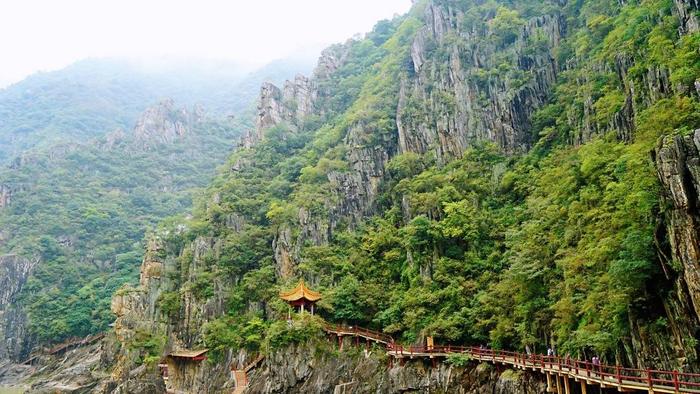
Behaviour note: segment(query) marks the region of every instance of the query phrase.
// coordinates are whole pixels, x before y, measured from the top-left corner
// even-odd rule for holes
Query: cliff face
[[[168,278],[165,272],[176,272],[178,265],[177,258],[167,258],[163,243],[157,239],[151,239],[141,267],[139,286],[123,288],[113,297],[112,310],[116,316],[115,329],[118,351],[109,357],[114,359],[114,365],[108,385],[110,392],[119,393],[139,392],[148,393],[161,393],[166,387],[155,364],[172,351],[194,349],[202,343],[202,324],[222,312],[221,298],[201,302],[191,291],[182,291],[182,306],[183,314],[174,319],[160,308],[161,296],[166,289],[174,287],[172,281],[188,280],[187,276],[194,272],[206,254],[212,251],[213,246],[207,239],[199,239],[183,253],[192,254],[191,271],[180,278]],[[230,380],[226,362],[214,364],[195,362],[169,372],[176,374],[170,381],[178,386],[172,388],[186,392],[216,392]],[[223,294],[224,290],[221,286],[216,286],[216,294]],[[151,347],[146,350],[143,343],[149,343]]]
[[[665,213],[670,252],[667,263],[676,265],[680,272],[679,279],[682,283],[678,289],[686,294],[682,299],[690,299],[689,307],[693,312],[694,319],[700,321],[700,189],[700,129],[686,136],[669,136],[661,140],[655,152],[655,158],[659,179],[663,187],[665,200],[668,208]]]
[[[442,161],[461,156],[467,147],[479,141],[494,141],[506,152],[524,152],[531,145],[533,136],[529,136],[530,116],[548,100],[559,69],[553,56],[566,29],[563,19],[556,15],[546,15],[528,20],[512,42],[494,43],[488,39],[493,36],[486,25],[465,27],[461,22],[464,18],[463,12],[455,7],[431,4],[426,8],[425,25],[417,34],[411,47],[412,72],[401,83],[397,113],[398,138],[402,152],[424,153],[432,149]],[[532,39],[543,36],[546,42],[541,43],[538,50],[532,50]],[[525,80],[514,81],[514,76],[521,73],[529,76]],[[513,68],[493,72],[504,62]]]
[[[0,256],[0,360],[11,359],[17,361],[29,352],[26,329],[26,316],[19,304],[18,297],[22,289],[30,275],[36,263],[27,259],[13,255]]]
[[[143,263],[139,288],[126,288],[113,298],[117,338],[122,345],[112,379],[118,390],[127,391],[160,379],[151,364],[138,365],[176,350],[209,346],[203,327],[208,322],[226,316],[226,324],[248,313],[265,318],[276,313],[268,298],[245,299],[268,284],[261,281],[237,294],[248,273],[274,259],[275,281],[285,282],[299,273],[305,248],[315,248],[311,257],[328,265],[318,269],[334,270],[331,289],[354,268],[327,255],[338,229],[351,232],[382,209],[383,199],[403,197],[383,194],[392,183],[391,162],[402,154],[425,158],[441,170],[460,158],[466,149],[487,142],[495,143],[508,160],[515,160],[542,140],[533,131],[536,114],[557,98],[555,110],[566,114],[564,122],[548,124],[550,136],[563,144],[582,145],[601,135],[622,144],[633,144],[637,117],[644,109],[683,90],[672,85],[671,70],[622,52],[607,61],[572,54],[562,62],[563,42],[571,39],[573,15],[565,18],[566,1],[548,2],[546,14],[511,18],[505,32],[497,33],[499,8],[488,12],[483,23],[468,23],[469,12],[451,2],[431,1],[413,22],[404,53],[396,50],[396,39],[376,52],[390,60],[367,66],[377,89],[368,82],[360,88],[344,79],[361,78],[344,68],[358,49],[351,43],[330,48],[323,53],[312,78],[298,77],[279,88],[269,83],[262,86],[255,127],[240,144],[249,155],[237,155],[201,211],[212,231],[196,229],[173,246],[152,241]],[[653,155],[666,202],[663,221],[657,230],[657,251],[666,276],[642,291],[659,291],[661,296],[643,294],[661,305],[647,305],[659,319],[653,332],[639,309],[626,315],[626,337],[615,344],[614,361],[644,367],[695,369],[700,311],[699,236],[700,206],[700,131],[688,136],[663,137]],[[526,374],[497,371],[476,364],[462,369],[443,364],[433,368],[416,362],[390,368],[379,355],[315,353],[319,348],[303,345],[272,352],[253,375],[249,392],[400,392],[414,390],[472,393],[543,392],[542,384]],[[229,365],[244,365],[252,357],[243,350],[234,356],[229,349],[217,363],[186,366],[177,389],[196,392],[215,392],[232,386]],[[681,35],[697,31],[696,0],[675,0],[673,10]],[[268,176],[260,161],[277,148],[288,172],[271,173],[270,179],[249,179]],[[455,266],[471,266],[466,246],[448,258],[435,246],[432,261],[451,260]],[[594,86],[604,79],[613,93],[603,101],[599,91],[566,90],[564,84]],[[462,298],[483,279],[466,276],[455,292]],[[163,135],[178,136],[184,121],[172,121]],[[422,185],[429,203],[440,204],[431,185]],[[598,351],[589,340],[590,335],[575,344],[587,352]],[[411,268],[393,267],[397,281],[405,281]],[[509,265],[507,259],[496,264],[489,257],[469,256],[481,264]],[[464,209],[482,203],[476,191]],[[411,221],[409,203],[404,200],[404,221]],[[430,281],[432,274],[421,268],[420,280]],[[445,194],[455,179],[444,177]],[[268,201],[244,194],[271,195]],[[538,339],[551,337],[552,332],[538,332]],[[307,184],[299,179],[309,174],[315,179]],[[231,303],[241,303],[235,314],[229,310]],[[349,103],[336,103],[347,91]],[[321,129],[308,122],[328,121]],[[310,199],[291,202],[297,193]],[[583,294],[589,284],[575,283]],[[571,334],[577,321],[572,321],[565,334]],[[439,300],[423,301],[436,309]],[[325,131],[332,137],[311,139]],[[305,266],[312,276],[324,275]],[[599,268],[577,266],[580,272]],[[405,241],[400,248],[409,249],[414,245]],[[459,318],[472,324],[473,315]],[[255,272],[267,280],[269,272]],[[511,235],[498,233],[499,240]],[[387,227],[402,226],[392,221]]]
[[[667,241],[659,250],[665,274],[673,280],[674,285],[668,296],[664,306],[670,319],[671,326],[680,357],[697,360],[698,351],[694,341],[700,331],[700,204],[700,153],[700,129],[686,135],[667,136],[660,140],[653,154],[662,190],[664,204],[662,229]]]
[[[176,107],[175,102],[170,99],[163,101],[156,105],[147,109],[137,121],[133,131],[133,135],[137,144],[141,144],[146,149],[152,149],[154,144],[164,144],[171,143],[176,139],[183,137],[192,125],[202,121],[204,117],[204,112],[203,108],[197,106],[191,113],[184,109]],[[111,134],[108,139],[108,145],[110,138],[114,138],[115,134]]]
[[[149,243],[140,271],[140,279],[138,288],[126,287],[120,290],[112,299],[111,310],[116,316],[114,330],[118,344],[118,351],[113,355],[114,365],[109,386],[113,387],[114,392],[128,392],[132,390],[148,393],[160,392],[163,384],[154,365],[139,368],[139,364],[143,362],[144,354],[144,349],[131,347],[126,344],[133,343],[142,343],[151,339],[158,347],[157,351],[161,352],[164,340],[168,331],[167,324],[157,312],[155,304],[161,292],[160,287],[164,272],[164,261],[160,258],[162,247],[155,239]]]
[[[527,394],[546,393],[546,385],[534,375],[525,372],[506,369],[499,370],[486,364],[469,363],[466,367],[453,367],[442,362],[436,368],[419,361],[411,361],[402,366],[396,365],[391,367],[387,365],[388,361],[379,350],[366,351],[347,347],[345,351],[339,353],[329,348],[329,344],[308,344],[289,347],[274,353],[267,357],[259,368],[253,373],[246,393],[272,394],[277,393],[336,393],[340,394],[371,393],[397,393],[414,392],[476,394],[481,393],[508,394],[514,393]]]
[[[680,32],[684,34],[694,33],[700,30],[700,25],[698,22],[698,18],[697,13],[700,8],[700,3],[696,0],[674,0],[675,11],[680,21]]]

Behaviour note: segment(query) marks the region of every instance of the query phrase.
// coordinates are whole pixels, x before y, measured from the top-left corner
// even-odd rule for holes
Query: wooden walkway
[[[570,394],[572,381],[580,384],[582,393],[586,394],[589,386],[615,389],[621,392],[645,391],[651,393],[700,393],[700,374],[644,369],[625,368],[618,365],[604,365],[562,357],[494,350],[481,347],[447,346],[410,346],[406,347],[396,344],[390,335],[356,326],[337,325],[326,323],[323,330],[338,337],[341,350],[343,337],[364,338],[366,343],[373,342],[385,346],[388,355],[394,359],[402,360],[418,358],[435,360],[457,354],[463,354],[474,360],[500,365],[508,365],[514,368],[542,373],[546,375],[548,392],[563,394]]]
[[[387,348],[388,355],[398,359],[413,358],[441,358],[456,354],[463,354],[474,360],[496,364],[507,365],[524,370],[530,370],[546,374],[549,392],[570,394],[570,379],[581,384],[581,391],[585,394],[587,390],[587,384],[606,388],[613,388],[619,391],[646,391],[650,393],[700,393],[700,374],[684,373],[676,371],[662,371],[658,370],[625,368],[620,366],[603,365],[561,357],[519,353],[487,349],[476,347],[447,346],[415,347],[405,347],[391,343]]]
[[[327,333],[334,334],[340,337],[346,336],[364,338],[365,340],[388,346],[394,343],[393,338],[387,334],[367,329],[355,326],[333,325],[335,324],[325,323],[324,329]]]

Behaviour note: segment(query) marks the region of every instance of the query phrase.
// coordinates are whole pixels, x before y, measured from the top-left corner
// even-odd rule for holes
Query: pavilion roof
[[[203,355],[209,350],[207,349],[202,349],[198,350],[183,350],[175,351],[167,355],[174,358],[183,358],[190,359],[198,357]]]
[[[283,300],[288,301],[297,301],[301,299],[305,299],[309,301],[316,301],[322,299],[321,293],[310,290],[305,284],[302,279],[295,288],[290,291],[286,292],[280,292],[280,296]]]

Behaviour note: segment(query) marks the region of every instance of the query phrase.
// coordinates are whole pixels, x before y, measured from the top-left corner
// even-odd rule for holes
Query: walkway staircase
[[[232,369],[232,373],[235,383],[235,388],[232,394],[239,394],[243,393],[249,384],[248,376],[248,372],[259,364],[265,357],[264,355],[259,355],[258,357],[241,370],[236,370]]]

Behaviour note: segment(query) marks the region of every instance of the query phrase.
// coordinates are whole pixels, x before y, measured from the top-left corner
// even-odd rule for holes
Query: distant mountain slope
[[[248,108],[258,94],[258,86],[265,80],[280,82],[298,72],[307,72],[311,67],[311,60],[300,57],[276,61],[253,72],[239,65],[216,63],[190,66],[177,63],[146,67],[123,60],[109,59],[88,59],[54,72],[38,73],[0,91],[0,163],[6,162],[27,149],[37,146],[47,146],[56,142],[74,141],[103,135],[117,128],[130,128],[142,110],[158,100],[169,97],[186,106],[202,103],[211,113],[222,114],[238,113]]]
[[[112,319],[109,312],[109,299],[114,290],[133,277],[143,249],[141,241],[147,228],[168,216],[184,212],[191,204],[192,191],[207,184],[217,166],[229,155],[246,124],[212,120],[196,109],[188,110],[176,106],[172,100],[166,100],[144,112],[130,132],[116,131],[105,136],[80,143],[64,143],[24,155],[9,167],[0,170],[0,183],[3,197],[0,208],[0,254],[15,254],[39,261],[23,291],[20,303],[27,307],[29,340],[24,343],[25,350],[35,341],[57,341],[69,336],[84,335],[105,329]],[[2,324],[25,324],[21,321],[8,322],[0,320],[0,334],[14,332]]]

